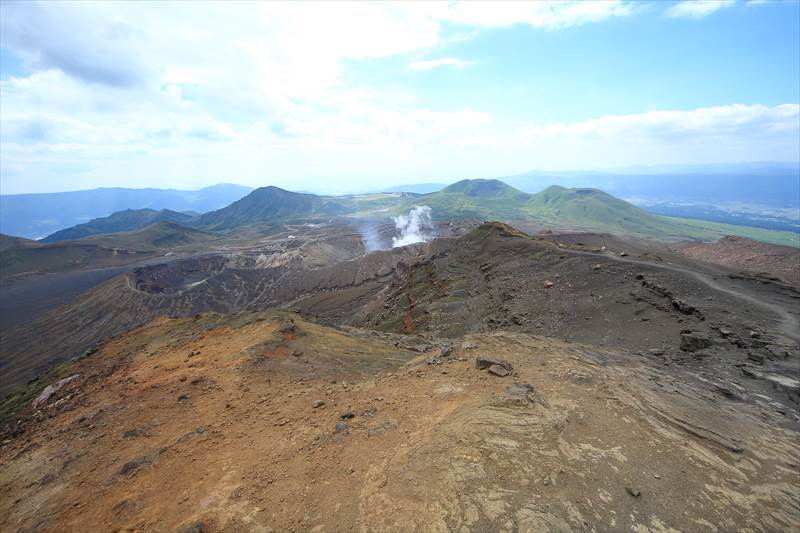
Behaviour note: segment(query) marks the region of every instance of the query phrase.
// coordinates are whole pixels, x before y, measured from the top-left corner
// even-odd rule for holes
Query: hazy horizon
[[[465,179],[494,179],[501,180],[529,175],[549,175],[554,177],[576,175],[589,177],[593,174],[604,176],[616,174],[622,177],[640,174],[644,176],[673,175],[690,175],[694,173],[705,173],[711,176],[725,175],[724,167],[740,167],[733,170],[736,175],[740,175],[748,167],[754,166],[762,168],[776,167],[790,171],[797,171],[798,182],[800,186],[800,161],[756,161],[754,162],[716,163],[697,165],[661,165],[608,168],[580,170],[570,169],[553,170],[533,169],[513,175],[505,176],[492,175],[482,176],[471,176],[437,180],[421,178],[405,180],[391,181],[377,188],[364,185],[360,188],[334,187],[324,185],[307,188],[294,188],[290,185],[280,186],[268,180],[256,185],[241,183],[231,180],[223,180],[203,186],[182,188],[166,186],[157,186],[103,185],[89,189],[60,189],[32,192],[0,193],[3,196],[34,194],[53,194],[102,189],[145,189],[168,190],[195,191],[218,186],[237,186],[255,189],[263,187],[274,186],[294,192],[305,192],[323,195],[339,195],[362,194],[400,187],[418,185],[449,185]],[[564,187],[571,187],[567,182]]]
[[[221,182],[335,193],[417,183],[518,175],[536,169],[559,172],[684,165],[800,161],[800,4],[792,1],[618,2],[397,4],[165,3],[158,10],[136,3],[3,2],[0,50],[0,191],[4,194],[81,190],[105,187],[198,189]]]

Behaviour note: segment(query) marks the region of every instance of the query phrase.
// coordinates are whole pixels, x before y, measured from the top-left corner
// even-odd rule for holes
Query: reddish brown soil
[[[719,265],[753,274],[763,274],[781,279],[796,286],[800,286],[800,248],[774,245],[735,236],[726,236],[713,243],[707,244],[695,244],[681,248],[682,253],[691,258]]]
[[[5,435],[0,452],[0,531],[399,531],[767,531],[787,531],[800,527],[797,462],[799,433],[786,427],[769,403],[736,400],[740,391],[731,384],[714,383],[619,352],[518,333],[498,332],[471,336],[448,343],[354,329],[326,328],[291,315],[260,314],[225,317],[210,315],[181,319],[160,319],[104,344],[99,352],[73,365],[77,378],[26,419],[14,435]],[[475,354],[497,356],[514,365],[514,375],[503,379],[475,369]]]

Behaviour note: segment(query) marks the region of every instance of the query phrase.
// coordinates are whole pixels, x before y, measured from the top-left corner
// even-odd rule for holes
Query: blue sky
[[[619,2],[466,3],[173,3],[169,4],[32,2],[2,4],[0,56],[0,185],[3,193],[42,192],[108,186],[197,188],[219,182],[337,192],[396,184],[515,174],[531,170],[603,169],[629,166],[800,160],[800,2],[790,1]]]

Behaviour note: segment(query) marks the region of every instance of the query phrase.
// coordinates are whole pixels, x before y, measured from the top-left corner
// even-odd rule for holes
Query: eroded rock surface
[[[74,364],[80,394],[29,413],[16,436],[5,436],[0,451],[0,530],[84,531],[87,523],[111,530],[172,531],[654,531],[787,531],[800,528],[797,459],[799,438],[796,407],[751,390],[739,379],[683,371],[634,354],[516,332],[478,333],[456,340],[451,355],[435,366],[426,362],[441,351],[435,338],[422,339],[358,329],[324,327],[291,314],[245,314],[231,317],[209,314],[193,318],[161,319],[104,343],[96,353]],[[514,378],[498,379],[475,369],[473,349],[513,366]],[[184,393],[189,401],[174,401]]]

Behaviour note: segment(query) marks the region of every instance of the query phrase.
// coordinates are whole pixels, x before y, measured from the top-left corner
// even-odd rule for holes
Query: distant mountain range
[[[433,217],[438,219],[461,218],[473,218],[483,220],[522,221],[545,227],[626,234],[659,239],[690,239],[713,240],[728,234],[738,235],[780,244],[798,244],[797,233],[773,231],[756,228],[654,215],[630,203],[595,188],[570,188],[554,185],[534,194],[524,193],[499,179],[461,180],[437,192],[404,201],[394,212],[400,212],[414,204],[431,206]]]
[[[774,229],[792,230],[800,225],[800,166],[796,163],[748,163],[744,164],[675,166],[627,168],[596,172],[584,171],[533,171],[498,179],[526,193],[539,193],[551,186],[598,189],[641,207],[652,213]],[[0,233],[35,239],[46,237],[48,242],[77,238],[108,231],[130,231],[159,220],[168,220],[184,224],[190,223],[178,215],[204,214],[225,208],[252,192],[252,188],[231,184],[221,184],[197,190],[103,188],[91,190],[59,193],[0,195]],[[252,199],[225,212],[199,218],[199,227],[233,227],[248,219],[251,223],[294,216],[329,216],[375,210],[378,206],[390,210],[403,202],[387,197],[386,192],[411,196],[443,192],[448,186],[442,183],[419,183],[387,187],[366,194],[375,196],[369,201],[364,201],[364,195],[328,196],[306,193],[305,199],[290,197],[272,199],[269,194],[260,193],[267,203]],[[117,217],[103,222],[95,220],[126,210],[146,210],[154,211],[166,210],[178,213],[128,215],[143,218],[125,223]],[[446,209],[467,213],[468,203]],[[92,221],[88,224],[65,234],[59,231]],[[473,212],[489,213],[484,206]],[[503,206],[495,205],[493,211],[502,212]],[[712,206],[724,206],[724,210],[715,210]],[[767,209],[752,210],[753,206]]]
[[[205,212],[224,207],[248,194],[253,188],[232,184],[220,184],[193,191],[166,189],[151,189],[105,188],[91,190],[55,193],[9,195],[0,195],[0,233],[37,239],[44,237],[60,230],[128,209],[140,209]]]
[[[691,239],[714,240],[729,233],[781,244],[796,244],[797,234],[654,215],[598,189],[551,186],[533,195],[519,190],[500,180],[478,179],[460,181],[430,194],[392,193],[340,196],[320,196],[312,194],[291,192],[273,186],[256,189],[248,195],[226,207],[203,215],[189,222],[194,226],[206,230],[231,230],[241,226],[330,219],[385,219],[389,216],[403,214],[419,204],[431,207],[433,218],[438,220],[461,219],[519,221],[550,228],[612,232],[662,239]]]
[[[726,203],[742,203],[778,207],[800,207],[800,166],[795,163],[764,163],[758,164],[724,165],[707,165],[672,167],[651,167],[639,169],[622,169],[618,171],[590,172],[556,172],[534,171],[523,174],[498,178],[526,192],[538,192],[551,185],[559,185],[567,187],[589,187],[603,190],[615,196],[637,203],[653,203],[676,202],[712,205]]]
[[[585,187],[567,188],[555,184],[535,193],[527,193],[497,179],[461,180],[432,193],[393,192],[340,196],[325,196],[287,191],[273,186],[259,188],[223,207],[200,215],[190,215],[166,209],[158,210],[151,209],[125,210],[59,231],[47,237],[43,242],[58,242],[77,239],[79,243],[91,243],[91,236],[139,230],[156,222],[169,222],[181,227],[213,232],[228,232],[244,226],[259,226],[302,221],[383,219],[405,213],[417,205],[429,205],[435,220],[465,219],[525,222],[536,227],[566,230],[599,231],[662,239],[691,239],[714,240],[728,234],[737,235],[779,244],[797,245],[798,233],[656,215],[598,189]]]

